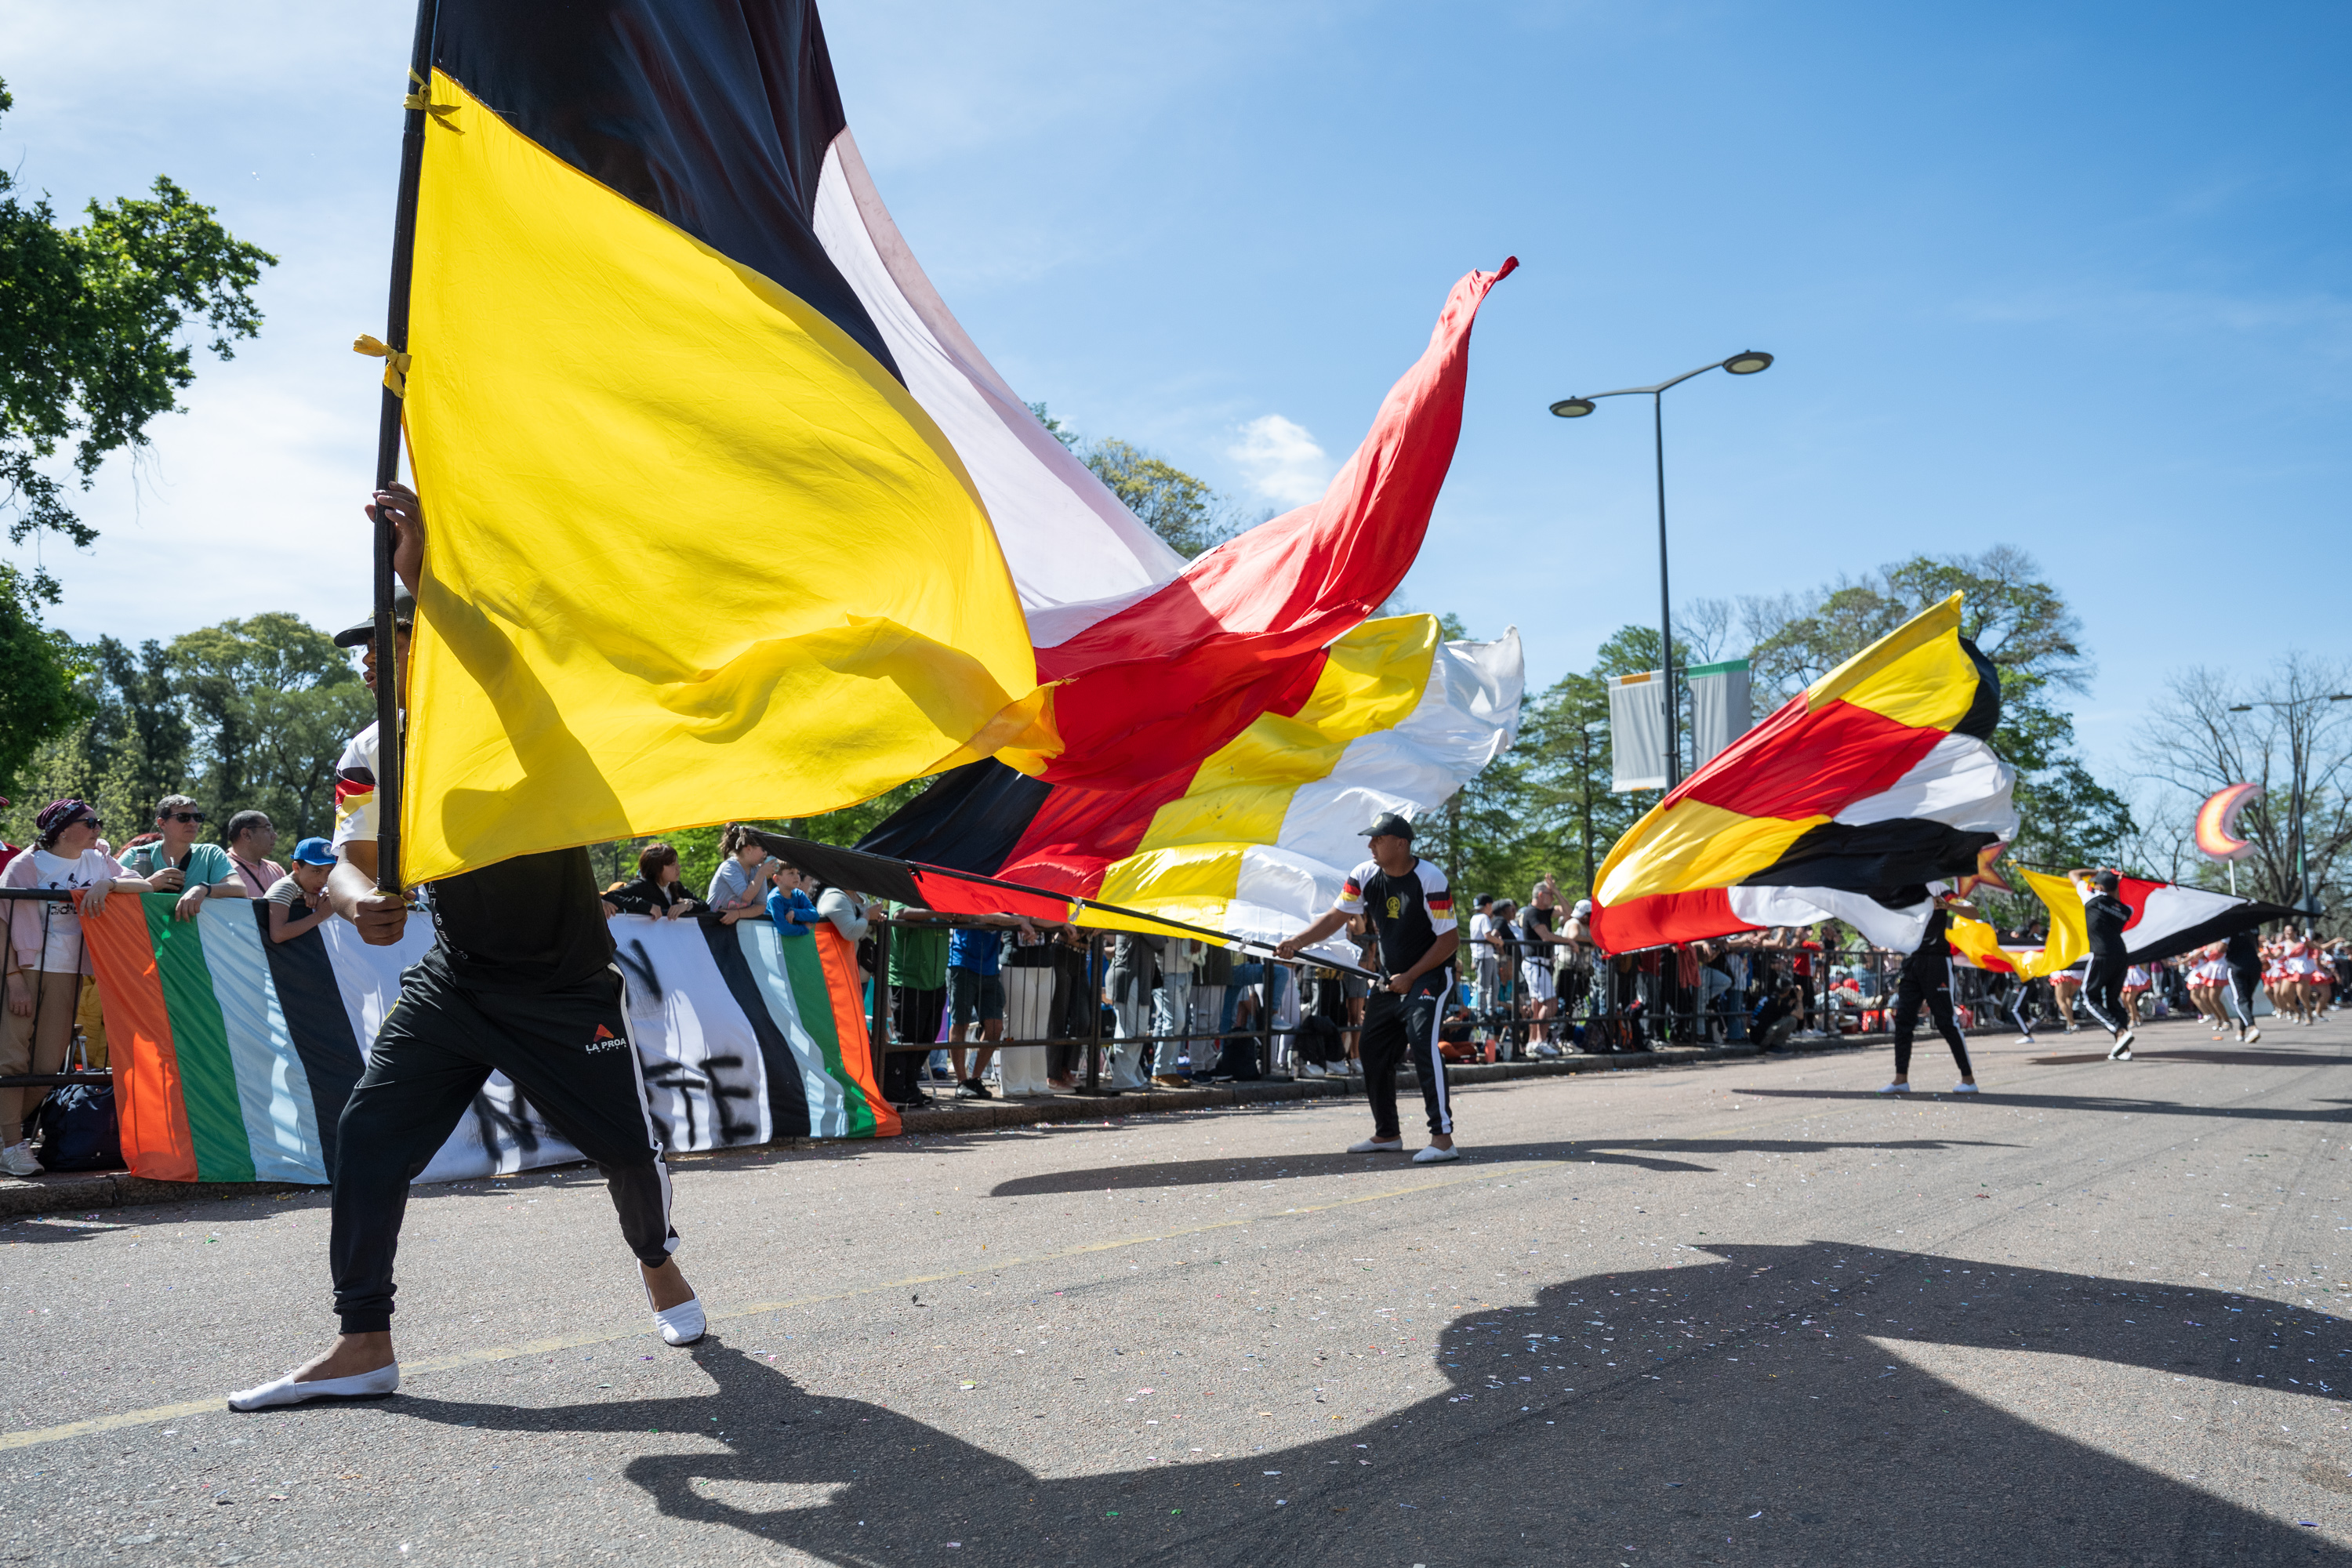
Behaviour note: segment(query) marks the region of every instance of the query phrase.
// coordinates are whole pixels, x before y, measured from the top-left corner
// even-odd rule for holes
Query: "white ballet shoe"
[[[1454,1162],[1461,1158],[1459,1149],[1454,1146],[1442,1147],[1433,1144],[1422,1148],[1412,1157],[1412,1163],[1430,1163]]]
[[[228,1394],[226,1403],[232,1410],[246,1412],[297,1405],[321,1399],[350,1399],[380,1397],[395,1393],[399,1385],[399,1368],[397,1363],[347,1377],[297,1382],[293,1373],[266,1384]]]
[[[698,1341],[707,1332],[707,1316],[698,1295],[675,1307],[652,1311],[653,1321],[664,1341],[671,1346],[683,1346]]]

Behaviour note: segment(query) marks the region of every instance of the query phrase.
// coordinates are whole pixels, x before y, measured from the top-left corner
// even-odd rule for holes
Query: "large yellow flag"
[[[474,92],[436,69],[417,211],[405,415],[415,471],[430,516],[426,576],[410,684],[404,876],[423,881],[517,854],[746,815],[824,812],[1013,742],[1050,752],[1028,630],[987,514],[955,450],[814,270],[796,279],[791,255],[731,256],[530,139]]]
[[[1955,916],[1949,922],[1948,938],[1954,952],[1979,969],[2016,974],[2023,979],[2042,978],[2067,968],[2089,954],[2087,931],[2082,899],[2069,879],[2017,868],[2004,868],[2004,875],[2021,878],[2048,910],[2048,933],[2040,950],[2006,949],[2000,943],[1998,931],[1987,922]]]

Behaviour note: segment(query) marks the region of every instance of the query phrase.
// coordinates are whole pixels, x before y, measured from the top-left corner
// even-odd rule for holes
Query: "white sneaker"
[[[399,1384],[399,1370],[397,1363],[363,1373],[340,1378],[296,1382],[292,1373],[273,1382],[227,1395],[227,1404],[232,1410],[246,1412],[301,1404],[319,1399],[377,1398],[396,1392]]]
[[[707,1316],[698,1295],[673,1308],[655,1310],[652,1315],[655,1326],[666,1342],[673,1346],[684,1346],[698,1341],[707,1331]]]
[[[1882,1094],[1906,1094],[1911,1091],[1907,1081],[1891,1081],[1878,1092]]]
[[[1320,1064],[1310,1062],[1301,1062],[1296,1068],[1294,1076],[1304,1079],[1321,1079],[1328,1076],[1324,1068]]]
[[[1956,1084],[1953,1092],[1957,1094],[1975,1094],[1979,1092],[1979,1086],[1971,1082],[1963,1081]]]
[[[2243,1043],[2254,1043],[2261,1038],[2262,1032],[2259,1025],[2249,1026],[2242,1037]]]
[[[1423,1148],[1412,1156],[1412,1163],[1430,1163],[1452,1162],[1460,1159],[1460,1151],[1455,1147],[1440,1147],[1433,1144]]]
[[[2110,1060],[2127,1060],[2132,1058],[2131,1045],[2136,1036],[2136,1030],[2127,1027],[2116,1040],[2107,1056]]]
[[[1346,1152],[1351,1153],[1362,1153],[1402,1152],[1402,1139],[1384,1141],[1373,1138],[1364,1140],[1350,1145]]]
[[[29,1177],[42,1173],[44,1168],[34,1153],[30,1140],[26,1139],[0,1150],[0,1170],[12,1176]]]
[[[2030,1033],[2019,1036],[2015,1043],[2021,1046],[2032,1046],[2035,1043],[2034,1038]]]

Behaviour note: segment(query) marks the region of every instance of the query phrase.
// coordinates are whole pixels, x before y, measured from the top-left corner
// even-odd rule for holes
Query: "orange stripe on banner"
[[[855,945],[828,922],[823,922],[814,930],[838,1039],[842,1068],[864,1099],[873,1120],[873,1136],[898,1136],[902,1129],[898,1113],[883,1097],[875,1072]]]
[[[83,931],[100,988],[112,1064],[122,1154],[131,1173],[151,1179],[192,1182],[198,1178],[197,1160],[181,1085],[170,1020],[146,915],[137,894],[110,896],[99,920],[83,920]]]

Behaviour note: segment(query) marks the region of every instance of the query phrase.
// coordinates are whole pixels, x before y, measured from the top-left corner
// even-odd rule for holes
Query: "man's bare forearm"
[[[343,847],[344,857],[331,869],[327,891],[329,902],[334,912],[347,920],[356,920],[359,901],[376,894],[373,865],[375,846],[372,843],[362,844],[354,843]],[[355,852],[362,850],[368,864],[364,868],[358,863],[362,857]]]

